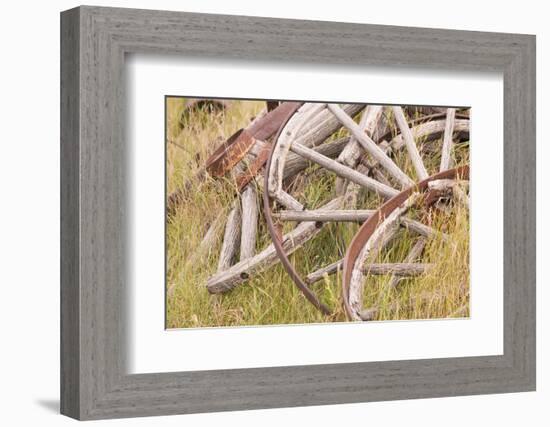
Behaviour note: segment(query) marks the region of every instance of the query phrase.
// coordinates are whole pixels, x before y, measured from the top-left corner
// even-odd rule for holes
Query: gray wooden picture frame
[[[61,412],[77,420],[300,406],[535,390],[535,36],[507,34],[218,15],[93,7],[84,6],[61,13]],[[124,54],[143,53],[325,64],[407,66],[455,70],[486,70],[502,72],[504,80],[504,355],[495,356],[433,359],[128,375],[126,369],[125,285],[127,276],[126,172]]]

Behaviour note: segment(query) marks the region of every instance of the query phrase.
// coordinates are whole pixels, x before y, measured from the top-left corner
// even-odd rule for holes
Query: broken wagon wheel
[[[342,291],[344,306],[347,316],[352,320],[371,320],[375,309],[363,310],[362,303],[362,291],[364,284],[364,276],[372,273],[369,266],[365,268],[365,263],[370,253],[377,248],[381,239],[384,239],[385,233],[391,233],[390,229],[396,225],[402,216],[412,205],[418,201],[422,193],[424,202],[433,203],[430,193],[435,189],[429,184],[444,180],[469,179],[469,166],[463,167],[440,172],[403,191],[385,203],[362,225],[350,244],[343,261],[343,270]],[[426,267],[418,263],[415,272],[422,272]]]
[[[326,314],[330,313],[329,307],[324,306],[308,286],[316,281],[325,274],[337,271],[342,266],[342,261],[338,261],[315,272],[302,279],[288,258],[288,248],[294,249],[317,235],[325,223],[331,221],[349,221],[362,222],[372,216],[375,211],[354,209],[342,210],[342,205],[351,193],[363,188],[389,200],[399,194],[400,190],[392,186],[388,180],[376,179],[366,174],[368,168],[360,164],[355,170],[344,162],[337,162],[302,144],[295,134],[307,121],[313,110],[315,115],[323,105],[310,105],[306,103],[286,122],[276,137],[266,166],[264,188],[264,212],[269,231],[280,259],[285,269],[297,286],[312,304]],[[285,189],[285,162],[290,153],[294,153],[352,183],[352,188],[347,190],[345,195],[337,197],[318,209],[308,210]],[[370,105],[365,111],[359,125],[338,104],[328,104],[325,111],[329,111],[352,134],[348,145],[354,144],[367,154],[378,169],[386,174],[403,189],[415,187],[415,181],[402,170],[395,162],[386,146],[380,145],[371,139],[370,134],[377,127],[382,107]],[[401,143],[397,144],[397,149],[405,147],[418,177],[426,179],[428,174],[414,140],[412,133],[400,107],[393,107],[401,132]],[[296,244],[281,233],[280,227],[275,224],[275,219],[282,221],[299,221],[298,227],[311,227],[310,233]],[[427,238],[440,233],[419,222],[400,217],[398,223]],[[381,274],[399,274],[399,266],[387,266],[370,266]],[[454,114],[448,131],[449,113],[444,126],[446,140],[453,136]],[[286,209],[279,212],[272,212],[271,205],[272,200]],[[424,133],[442,132],[438,126],[432,127]],[[469,123],[461,124],[465,131],[469,131]],[[357,157],[357,150],[353,149],[352,155]],[[380,245],[385,245],[389,238]],[[414,266],[408,270],[415,270]]]

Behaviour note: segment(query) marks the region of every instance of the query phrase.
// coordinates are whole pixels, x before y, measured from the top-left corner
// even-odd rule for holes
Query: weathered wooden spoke
[[[381,166],[399,182],[404,188],[414,184],[414,181],[402,171],[386,153],[354,122],[352,118],[345,113],[337,104],[329,104],[328,107],[341,122],[351,133],[356,139],[371,156],[379,162]]]
[[[421,180],[428,178],[428,173],[425,167],[417,147],[413,136],[403,112],[402,108],[396,105],[393,109],[394,114],[404,140],[407,151],[416,171],[418,178]]]
[[[290,145],[290,149],[295,153],[335,173],[339,176],[373,191],[387,198],[391,197],[397,194],[397,190],[384,184],[357,171],[341,164],[313,150],[295,143]]]
[[[453,139],[452,141],[454,128],[456,110],[453,108],[449,108],[447,111],[443,143],[441,154],[441,158],[440,171],[446,170],[450,168],[451,160],[451,154]]]

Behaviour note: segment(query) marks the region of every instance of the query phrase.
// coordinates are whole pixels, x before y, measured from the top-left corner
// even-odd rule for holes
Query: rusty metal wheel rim
[[[312,290],[307,285],[300,275],[293,266],[285,251],[277,229],[274,222],[271,207],[271,198],[267,190],[269,183],[269,174],[272,162],[272,158],[276,147],[276,143],[288,122],[295,113],[295,111],[290,112],[281,125],[276,135],[267,159],[264,175],[264,186],[263,199],[264,215],[269,233],[278,256],[285,270],[289,275],[297,287],[302,293],[306,299],[324,314],[328,316],[332,312],[330,308],[324,304],[320,302],[318,298]]]
[[[365,245],[382,221],[403,203],[415,192],[425,193],[428,189],[428,184],[433,181],[441,179],[469,179],[469,166],[463,166],[463,167],[447,170],[436,174],[403,191],[396,196],[386,202],[368,219],[363,223],[348,246],[343,263],[342,294],[343,302],[347,317],[351,320],[355,320],[354,311],[349,302],[349,291],[352,274],[357,258]]]

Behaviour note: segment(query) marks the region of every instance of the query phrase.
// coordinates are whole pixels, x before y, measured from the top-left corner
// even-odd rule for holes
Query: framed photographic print
[[[61,14],[61,161],[62,167],[61,412],[78,420],[312,405],[535,390],[535,36],[79,6]]]

